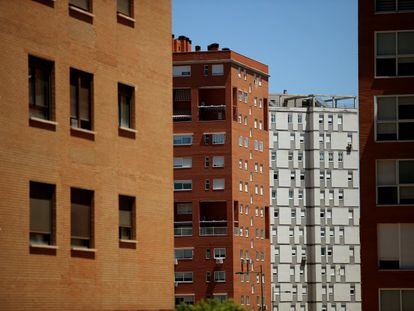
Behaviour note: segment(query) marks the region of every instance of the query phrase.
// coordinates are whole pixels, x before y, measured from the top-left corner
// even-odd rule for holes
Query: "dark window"
[[[377,76],[396,76],[396,59],[394,58],[387,58],[383,59],[377,59]]]
[[[203,137],[204,143],[205,145],[209,145],[211,142],[212,135],[208,134],[204,134]]]
[[[133,87],[118,83],[118,99],[119,121],[119,126],[126,128],[134,128],[133,115],[134,111],[133,107],[134,99],[134,89]]]
[[[396,0],[376,0],[376,12],[385,12],[396,11]]]
[[[94,194],[93,191],[74,188],[71,188],[71,243],[72,247],[92,248],[92,210],[93,198]]]
[[[33,56],[29,56],[29,99],[30,117],[35,117],[46,120],[52,120],[52,80],[53,62],[44,60]]]
[[[84,10],[89,12],[93,11],[91,9],[91,0],[69,0],[69,4],[76,7]]]
[[[124,240],[133,240],[135,237],[134,218],[135,202],[135,198],[133,197],[120,195],[119,198],[119,239]]]
[[[92,130],[92,91],[93,75],[88,73],[70,68],[70,108],[71,112],[70,123],[71,127]]]
[[[398,72],[399,76],[413,76],[414,74],[414,57],[407,57],[403,58],[400,58],[398,61]]]
[[[53,238],[54,216],[54,205],[55,185],[35,182],[30,182],[30,243],[35,244],[50,245],[54,244]]]
[[[204,65],[204,75],[207,76],[209,75],[209,65]]]
[[[414,0],[398,0],[398,10],[401,11],[410,11],[414,10]]]
[[[212,272],[208,271],[206,273],[206,282],[211,282],[211,273]]]
[[[132,17],[133,13],[133,0],[117,0],[117,12],[127,16],[130,17]]]
[[[378,187],[378,204],[398,204],[398,192],[397,187]]]

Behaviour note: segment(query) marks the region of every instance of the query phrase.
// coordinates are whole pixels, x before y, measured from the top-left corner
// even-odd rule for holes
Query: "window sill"
[[[74,251],[85,252],[92,253],[96,253],[97,251],[97,249],[91,248],[75,247],[71,247],[71,250]]]
[[[77,19],[88,23],[93,24],[94,13],[93,15],[92,13],[77,7],[72,5],[69,5],[69,15],[72,17]]]
[[[132,240],[120,239],[119,242],[119,247],[121,248],[132,249],[136,249],[137,245],[137,240]]]
[[[93,248],[72,247],[71,247],[71,256],[74,257],[89,259],[95,259],[96,254],[97,250]]]
[[[135,24],[135,19],[119,12],[117,12],[117,22],[124,25],[129,27],[134,28]]]
[[[135,139],[137,131],[134,129],[122,127],[120,127],[122,126],[118,127],[118,135],[122,137],[133,139]]]
[[[29,126],[38,128],[52,131],[56,131],[56,126],[59,124],[56,122],[39,118],[35,117],[30,117],[29,120]]]
[[[47,255],[56,256],[58,246],[54,245],[50,245],[34,244],[30,243],[29,250],[30,254]]]
[[[98,134],[94,131],[84,129],[80,128],[71,127],[70,130],[71,136],[73,136],[86,139],[93,141],[95,140],[95,135]]]

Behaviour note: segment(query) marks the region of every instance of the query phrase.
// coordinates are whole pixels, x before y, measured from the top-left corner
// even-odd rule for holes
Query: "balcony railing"
[[[200,236],[226,236],[227,234],[227,221],[225,220],[220,220],[218,221],[200,221]]]
[[[226,116],[225,113],[226,109],[226,105],[200,105],[199,107],[198,105],[199,113],[199,120],[202,121],[223,120],[225,120]]]
[[[193,231],[192,222],[175,222],[174,225],[174,236],[178,237],[183,236],[191,236],[193,235]]]
[[[192,119],[191,110],[180,110],[174,109],[173,114],[173,121],[191,121]]]

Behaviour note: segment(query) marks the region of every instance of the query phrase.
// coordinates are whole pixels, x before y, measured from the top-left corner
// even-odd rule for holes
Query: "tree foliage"
[[[203,300],[194,305],[185,304],[183,303],[179,305],[176,309],[178,311],[244,311],[245,309],[239,305],[235,304],[232,300],[227,300],[223,302],[213,299],[209,300]]]

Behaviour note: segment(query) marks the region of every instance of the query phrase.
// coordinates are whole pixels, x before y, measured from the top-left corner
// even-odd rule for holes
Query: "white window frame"
[[[192,260],[194,256],[194,249],[192,248],[175,248],[174,251],[174,258],[177,260]],[[183,251],[183,257],[177,257],[176,254],[177,251]],[[191,251],[191,256],[189,257],[185,257],[185,251]]]
[[[174,273],[174,278],[175,282],[180,283],[193,283],[194,279],[194,275],[192,271],[179,271]],[[190,275],[191,275],[191,281],[184,281],[185,275],[185,274]],[[182,275],[181,280],[177,280],[177,275]]]
[[[192,133],[190,134],[174,134],[173,137],[173,146],[188,146],[192,145],[193,141],[193,135]],[[188,143],[183,143],[177,144],[175,143],[175,139],[180,139],[182,143],[182,141],[186,138],[189,138],[190,136],[190,142]]]
[[[179,192],[188,191],[192,191],[192,180],[174,180],[174,191]],[[182,186],[185,184],[190,184],[191,188],[189,189],[176,189],[175,185],[177,184],[182,184]]]
[[[176,65],[174,66],[173,67],[173,77],[191,77],[191,65]]]
[[[173,161],[174,163],[174,169],[180,169],[191,168],[192,166],[192,158],[190,157],[174,157]]]
[[[385,31],[375,31],[374,34],[374,65],[375,77],[376,79],[391,78],[401,78],[414,77],[414,75],[406,75],[402,76],[398,75],[398,62],[399,58],[409,58],[414,57],[414,54],[407,54],[399,55],[398,52],[398,35],[399,33],[408,32],[414,32],[414,29],[407,29],[407,30]],[[378,34],[384,34],[387,33],[394,33],[395,35],[395,44],[396,54],[393,56],[378,56],[377,54],[378,40]],[[395,57],[396,71],[396,75],[394,76],[378,76],[377,73],[377,59],[394,59]]]
[[[214,259],[225,259],[226,257],[226,248],[214,248],[213,253]],[[216,254],[217,251],[217,256]]]
[[[225,144],[226,137],[225,133],[212,133],[212,144],[215,145],[221,145]]]
[[[224,190],[225,188],[225,179],[223,178],[215,178],[213,179],[212,188],[214,190]]]
[[[224,271],[214,271],[214,282],[218,283],[222,283],[226,282],[226,271],[222,270]]]
[[[224,75],[224,64],[212,64],[212,70],[211,68],[212,76],[219,76]]]
[[[414,94],[395,94],[397,95],[392,95],[374,96],[374,108],[375,124],[374,128],[375,138],[374,136],[375,141],[379,143],[399,142],[403,143],[406,142],[413,142],[414,140],[403,140],[399,139],[399,123],[414,123],[414,119],[409,119],[400,121],[399,116],[399,97],[413,97],[413,104],[414,102]],[[378,98],[395,98],[396,119],[394,120],[378,121]],[[395,124],[396,128],[396,133],[397,139],[393,140],[378,140],[378,124]]]
[[[215,168],[220,168],[225,166],[225,157],[223,156],[213,156],[212,167]]]

